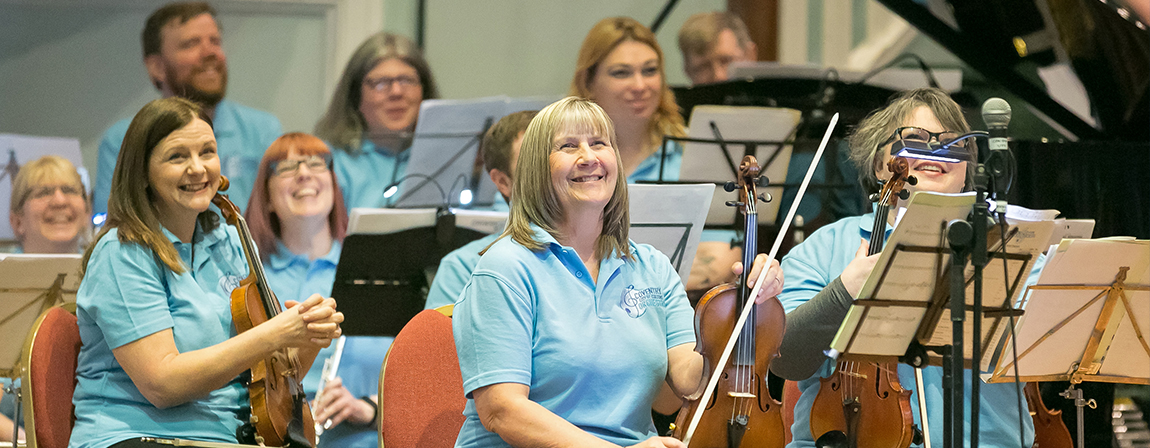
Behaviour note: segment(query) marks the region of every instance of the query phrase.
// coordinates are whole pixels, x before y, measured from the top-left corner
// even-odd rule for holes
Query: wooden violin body
[[[676,422],[674,436],[684,440],[692,417],[702,408],[702,414],[695,432],[687,446],[699,448],[733,448],[742,447],[781,448],[786,444],[780,402],[769,394],[766,380],[770,362],[776,357],[785,332],[785,314],[779,299],[772,297],[755,305],[735,344],[734,351],[725,365],[719,365],[725,348],[732,337],[745,304],[752,300],[747,279],[757,246],[757,222],[755,184],[759,176],[759,168],[754,156],[745,156],[740,167],[740,201],[734,205],[740,206],[745,216],[745,244],[743,250],[744,273],[740,285],[725,284],[711,288],[698,303],[695,314],[696,349],[703,357],[703,378],[709,378],[717,370],[722,372],[711,400],[702,401],[706,385],[701,385],[699,390],[687,397]]]
[[[811,407],[810,428],[817,445],[847,448],[906,448],[913,442],[916,433],[910,400],[911,392],[901,387],[897,374],[897,360],[886,362],[862,362],[840,361],[832,375],[820,380],[820,389]],[[916,184],[915,178],[908,175],[910,166],[904,158],[893,157],[887,165],[892,177],[883,183],[877,202],[868,255],[881,252],[886,229],[888,212],[901,196],[909,193],[902,190],[905,183]]]
[[[315,427],[310,409],[300,381],[306,373],[294,349],[277,350],[251,367],[248,385],[251,410],[250,422],[255,430],[254,440],[262,445],[299,448],[316,446]],[[238,208],[223,195],[218,192],[211,202],[219,207],[226,221],[237,228],[249,268],[249,275],[231,292],[231,307],[234,324],[238,333],[242,333],[264,323],[281,312],[280,303],[268,285],[249,230]],[[228,182],[224,178],[219,190],[226,190]]]
[[[1065,423],[1061,417],[1062,411],[1051,411],[1044,405],[1037,382],[1029,382],[1024,388],[1024,394],[1027,400],[1029,410],[1033,418],[1035,437],[1033,448],[1074,448],[1074,441]]]

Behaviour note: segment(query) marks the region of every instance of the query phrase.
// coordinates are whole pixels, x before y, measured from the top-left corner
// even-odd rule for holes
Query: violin
[[[300,379],[306,374],[295,350],[280,349],[251,366],[248,385],[251,407],[250,423],[255,428],[254,440],[257,444],[289,448],[316,447],[315,426]],[[217,191],[212,201],[221,211],[227,223],[237,228],[249,269],[249,275],[231,292],[231,310],[237,333],[241,333],[267,321],[282,312],[282,307],[268,284],[250,232],[240,210],[224,195]],[[228,180],[221,176],[220,192],[228,189]]]
[[[755,157],[747,155],[741,163],[739,170],[739,200],[731,205],[737,205],[744,216],[746,237],[743,249],[743,272],[739,285],[727,284],[716,286],[706,293],[696,307],[695,325],[697,338],[696,349],[704,358],[704,378],[709,377],[717,366],[723,372],[711,400],[701,401],[704,387],[687,397],[676,421],[674,437],[683,439],[691,418],[701,406],[706,409],[697,427],[696,437],[687,443],[691,447],[749,447],[780,448],[785,445],[784,430],[781,413],[782,403],[769,394],[766,381],[770,362],[776,357],[785,331],[785,313],[779,300],[774,297],[755,305],[735,344],[734,353],[725,365],[719,365],[719,359],[733,332],[743,306],[753,299],[748,283],[749,268],[753,263],[757,245],[757,219],[755,186],[759,178],[760,170]],[[734,189],[733,184],[728,184],[728,192]]]
[[[820,389],[812,406],[810,421],[811,434],[816,438],[816,447],[878,448],[906,448],[915,440],[917,430],[914,425],[910,400],[911,392],[901,387],[897,374],[897,362],[864,362],[840,361],[832,375],[821,380]],[[890,179],[884,182],[878,196],[868,255],[873,255],[882,251],[889,211],[901,199],[909,198],[909,191],[903,189],[905,184],[915,185],[918,181],[909,174],[909,164],[905,158],[893,157],[886,166],[892,174]]]
[[[1051,411],[1044,404],[1036,382],[1030,382],[1023,388],[1029,410],[1033,418],[1035,437],[1033,448],[1074,448],[1074,442],[1066,424],[1061,417],[1062,411]]]

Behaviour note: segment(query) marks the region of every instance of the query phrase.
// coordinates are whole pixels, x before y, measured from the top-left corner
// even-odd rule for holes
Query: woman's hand
[[[864,239],[860,239],[860,246],[856,251],[855,257],[848,265],[840,275],[840,279],[851,297],[857,299],[863,284],[872,271],[878,260],[879,254],[867,255],[869,243]]]
[[[653,437],[631,446],[627,448],[686,448],[686,446],[683,442],[671,437],[660,437]]]
[[[291,300],[284,303],[288,309],[271,319],[268,323],[276,323],[280,340],[284,347],[309,347],[318,348],[330,345],[331,340],[339,337],[341,333],[339,325],[343,320],[343,314],[336,310],[336,300],[315,294],[300,304]]]
[[[361,425],[367,425],[372,423],[375,416],[375,410],[372,406],[361,399],[353,396],[342,384],[342,380],[337,377],[327,383],[325,387],[321,392],[317,392],[320,398],[312,403],[312,410],[315,415],[315,421],[323,424],[324,429],[329,429],[338,425],[345,421]]]
[[[772,260],[765,278],[766,283],[756,298],[756,303],[761,303],[771,297],[775,297],[782,292],[784,281],[784,275],[778,260]],[[748,276],[748,286],[753,288],[768,258],[767,254],[758,254],[755,258],[750,274]],[[743,267],[742,262],[737,262],[732,265],[732,270],[736,275],[741,274]]]

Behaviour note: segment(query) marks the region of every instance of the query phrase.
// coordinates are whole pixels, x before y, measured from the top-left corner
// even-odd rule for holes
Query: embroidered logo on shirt
[[[220,289],[224,292],[225,296],[230,296],[231,292],[240,285],[243,278],[238,276],[230,275],[222,275],[219,280],[219,285]]]
[[[630,285],[623,291],[620,306],[631,318],[638,318],[645,314],[647,307],[652,306],[662,306],[663,300],[663,295],[661,289],[656,287],[641,289],[635,289],[634,285]]]

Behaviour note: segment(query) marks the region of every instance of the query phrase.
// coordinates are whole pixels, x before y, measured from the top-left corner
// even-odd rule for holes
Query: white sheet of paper
[[[41,304],[37,299],[42,293],[52,286],[60,274],[65,275],[62,285],[63,301],[74,303],[80,282],[79,275],[81,256],[77,254],[0,254],[0,316],[0,320],[6,320],[0,327],[0,332],[9,343],[0,344],[0,369],[12,369],[19,361],[24,341],[32,326],[43,310]]]
[[[629,233],[631,239],[636,242],[650,244],[670,258],[685,285],[692,265],[711,200],[712,184],[698,184],[654,185],[634,184],[628,186],[631,225]]]
[[[359,208],[354,208],[349,218],[348,234],[387,234],[420,227],[431,227],[436,225],[436,209],[397,209],[383,208],[379,209]],[[456,216],[456,227],[465,228],[488,234],[502,232],[507,220],[508,212],[465,210],[467,209],[450,209]]]
[[[715,124],[724,140],[745,140],[783,142],[792,137],[801,118],[801,112],[793,109],[778,108],[706,105],[695,106],[692,112],[688,134],[690,138],[716,139],[710,123]],[[733,173],[718,144],[698,143],[685,143],[680,180],[689,181],[722,182],[737,180],[737,173]],[[781,183],[785,181],[793,146],[788,145],[758,145],[755,156],[762,169],[762,173],[772,182]],[[737,191],[727,192],[716,185],[707,222],[713,225],[736,225],[737,215],[724,203],[738,199]],[[774,224],[781,202],[777,199],[760,207],[760,224]],[[736,170],[744,155],[745,148],[741,145],[726,145]],[[770,187],[758,191],[769,193],[775,198],[782,198],[783,187]],[[776,152],[780,153],[768,164],[771,157]]]
[[[423,207],[444,205],[444,194],[451,205],[460,205],[459,194],[465,188],[471,189],[475,201],[488,201],[493,198],[496,190],[478,156],[479,144],[488,125],[494,125],[501,117],[516,111],[542,108],[550,103],[550,97],[512,98],[503,95],[483,98],[459,100],[426,100],[422,101],[406,170],[407,175],[420,174],[433,177],[444,192],[417,176],[403,182],[399,190],[399,198],[396,202],[396,207]]]
[[[8,218],[12,188],[12,183],[17,172],[20,167],[45,155],[56,155],[67,159],[76,167],[80,174],[85,187],[89,189],[88,173],[83,167],[79,140],[74,138],[28,136],[23,135],[0,133],[0,213],[3,217],[0,221],[0,240],[13,240],[15,237]]]

